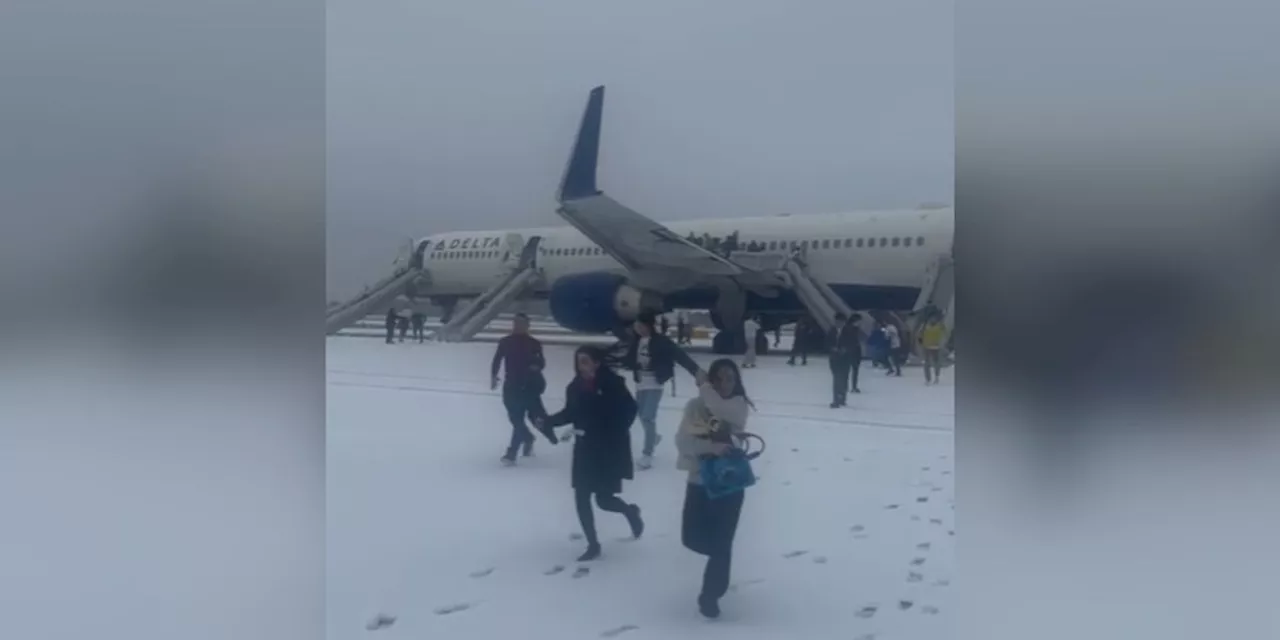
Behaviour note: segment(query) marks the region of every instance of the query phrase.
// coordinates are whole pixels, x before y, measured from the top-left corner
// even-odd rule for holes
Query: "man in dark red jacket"
[[[512,333],[499,341],[491,366],[491,388],[496,389],[500,381],[499,370],[505,364],[505,378],[503,382],[503,400],[512,428],[511,441],[501,461],[506,465],[515,465],[517,451],[523,447],[523,456],[531,457],[534,438],[526,426],[526,417],[534,422],[547,415],[540,397],[546,385],[542,372],[545,362],[541,343],[529,333],[529,320],[526,314],[516,314]],[[554,444],[556,440],[553,432],[548,428],[539,430]]]

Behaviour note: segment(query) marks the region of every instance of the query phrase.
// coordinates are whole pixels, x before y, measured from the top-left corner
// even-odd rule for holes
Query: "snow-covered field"
[[[830,379],[824,358],[814,358],[807,367],[787,367],[783,358],[763,358],[758,369],[745,371],[746,388],[758,406],[749,429],[768,440],[769,449],[755,464],[761,483],[749,489],[735,546],[732,592],[722,601],[723,618],[709,623],[695,609],[703,559],[679,545],[679,524],[684,476],[674,468],[673,432],[693,381],[681,373],[677,398],[665,397],[659,417],[663,440],[655,467],[624,487],[623,499],[641,504],[648,527],[642,540],[626,540],[627,525],[619,515],[596,513],[605,555],[580,576],[574,559],[583,549],[569,487],[569,448],[538,441],[536,456],[508,469],[498,463],[510,433],[500,399],[487,383],[492,344],[397,344],[338,337],[328,340],[327,539],[328,628],[330,640],[352,639],[620,638],[634,640],[825,638],[933,640],[949,636],[954,612],[953,368],[945,370],[943,385],[927,388],[917,367],[894,379],[863,364],[861,394],[850,396],[850,408],[830,410]],[[559,409],[570,374],[571,346],[548,346],[548,409]],[[381,613],[389,624],[366,628]],[[632,430],[639,450],[639,425]]]

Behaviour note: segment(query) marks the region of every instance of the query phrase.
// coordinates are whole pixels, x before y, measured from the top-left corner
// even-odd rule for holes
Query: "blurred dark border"
[[[1273,73],[1280,8],[1262,3],[980,1],[958,4],[956,34],[956,250],[960,315],[957,414],[959,548],[964,573],[962,637],[989,640],[1176,637],[1270,637],[1276,634],[1263,584],[1280,566],[1252,554],[1280,521],[1275,511],[1244,497],[1260,486],[1276,487],[1278,402],[1274,329],[1280,319],[1273,254],[1280,236],[1277,174],[1280,146],[1280,88]]]
[[[0,7],[0,297],[4,302],[0,323],[0,497],[5,523],[0,535],[0,636],[12,638],[316,639],[324,636],[324,491],[325,3],[312,0],[195,2],[188,0],[17,0]]]

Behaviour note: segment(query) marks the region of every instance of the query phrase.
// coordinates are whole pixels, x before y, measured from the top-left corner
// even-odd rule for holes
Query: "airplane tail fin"
[[[599,194],[596,183],[596,178],[602,122],[604,86],[600,85],[591,90],[572,151],[562,180],[557,198],[559,202],[582,198]]]

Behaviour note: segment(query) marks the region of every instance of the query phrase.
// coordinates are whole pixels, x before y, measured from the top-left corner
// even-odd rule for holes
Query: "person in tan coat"
[[[722,455],[730,449],[732,436],[744,433],[751,404],[744,389],[738,367],[732,360],[720,359],[711,365],[706,382],[700,385],[698,395],[687,403],[676,437],[676,445],[679,453],[677,468],[688,473],[682,521],[682,541],[685,547],[707,558],[701,590],[697,600],[700,612],[709,619],[720,616],[719,601],[728,590],[733,543],[744,499],[743,491],[713,499],[705,492],[699,472],[699,463],[704,457]]]

